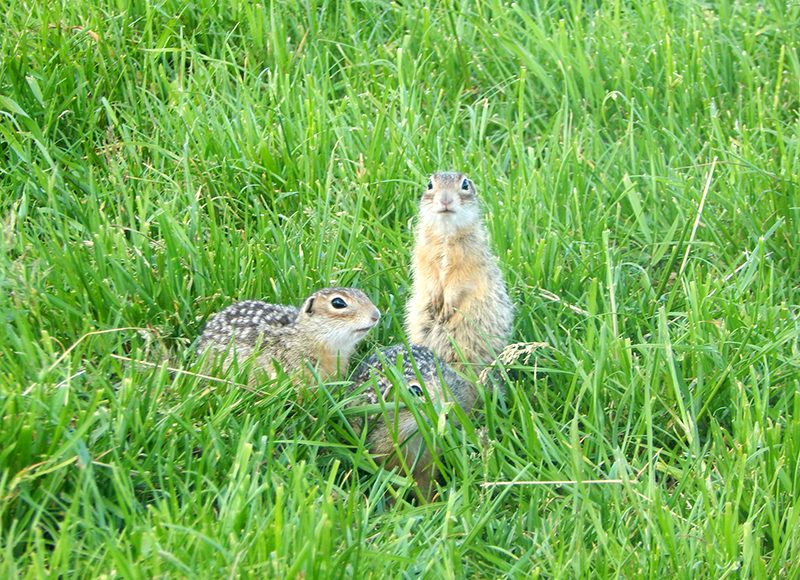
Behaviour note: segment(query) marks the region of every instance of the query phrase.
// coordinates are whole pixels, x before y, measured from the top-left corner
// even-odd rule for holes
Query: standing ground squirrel
[[[448,363],[460,363],[459,350],[466,362],[488,365],[509,341],[513,320],[513,309],[497,262],[489,246],[487,233],[481,219],[478,197],[474,185],[463,173],[435,173],[431,176],[421,200],[412,265],[412,294],[406,306],[406,328],[410,341],[426,346]]]
[[[377,390],[368,387],[359,401],[374,405],[383,400],[383,409],[368,428],[367,445],[372,455],[389,469],[402,465],[410,469],[423,496],[429,500],[433,490],[432,483],[436,474],[431,451],[426,445],[421,435],[415,414],[408,409],[395,406],[403,401],[400,396],[393,396],[393,387],[403,385],[414,400],[429,401],[438,413],[447,413],[449,402],[456,403],[468,414],[477,399],[475,389],[427,348],[413,344],[408,351],[404,345],[394,345],[373,354],[362,363],[354,374],[352,390],[357,391],[374,376]],[[350,423],[358,430],[361,425],[360,420],[354,420]],[[425,417],[424,411],[420,410],[416,415]],[[402,367],[398,368],[397,359],[401,359]]]
[[[304,302],[300,309],[252,300],[238,302],[217,313],[207,324],[200,338],[197,349],[199,353],[211,350],[225,355],[224,367],[228,367],[235,356],[241,361],[255,353],[255,365],[272,377],[276,376],[275,361],[287,372],[302,368],[307,361],[323,381],[336,376],[340,370],[346,370],[349,359],[357,344],[378,321],[381,313],[361,290],[350,288],[326,288],[317,291]]]

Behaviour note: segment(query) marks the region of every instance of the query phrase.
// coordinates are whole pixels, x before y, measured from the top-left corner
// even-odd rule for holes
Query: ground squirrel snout
[[[251,356],[255,356],[255,366],[274,378],[276,361],[287,373],[300,369],[307,363],[318,372],[321,379],[326,380],[347,369],[349,358],[358,343],[379,320],[380,312],[363,292],[354,288],[325,288],[318,291],[306,299],[300,308],[251,300],[238,302],[224,309],[212,317],[202,333],[197,348],[198,353],[209,351],[225,356],[224,367],[228,367],[235,357],[241,361]]]
[[[412,261],[412,292],[406,307],[406,328],[411,342],[426,346],[447,362],[458,365],[461,359],[481,365],[489,364],[509,341],[513,319],[513,309],[497,261],[490,248],[487,233],[482,221],[478,195],[474,184],[464,173],[444,172],[431,175],[421,198]]]
[[[385,408],[376,416],[371,418],[367,438],[367,445],[372,455],[389,469],[402,465],[410,469],[420,490],[425,497],[430,498],[432,491],[432,483],[436,473],[432,457],[432,450],[428,448],[419,432],[416,414],[407,408],[396,405],[404,399],[392,390],[398,387],[406,389],[408,402],[431,403],[436,413],[443,413],[452,421],[447,413],[450,406],[457,403],[466,414],[472,409],[476,398],[475,387],[463,379],[449,366],[425,347],[413,344],[408,350],[404,345],[395,345],[373,354],[364,361],[354,373],[352,390],[357,391],[373,378],[377,389],[367,386],[359,402],[375,404],[382,400]],[[356,428],[360,428],[362,422],[357,419],[350,422]]]

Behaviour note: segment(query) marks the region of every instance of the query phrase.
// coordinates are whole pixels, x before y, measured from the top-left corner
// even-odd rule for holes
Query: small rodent
[[[449,402],[455,402],[468,414],[476,400],[476,390],[429,349],[418,345],[393,345],[371,355],[358,367],[353,377],[352,391],[359,391],[373,376],[378,390],[367,387],[358,403],[378,404],[380,396],[384,403],[383,410],[371,418],[366,441],[370,453],[389,470],[404,464],[410,469],[423,497],[430,500],[433,490],[433,482],[437,473],[432,458],[432,453],[423,440],[414,414],[406,408],[397,409],[394,403],[403,401],[400,397],[394,398],[392,390],[395,385],[403,385],[414,400],[432,403],[438,412],[447,412]],[[361,428],[361,420],[355,419],[350,422],[356,430]],[[396,365],[399,358],[402,364],[402,371]]]
[[[255,300],[237,302],[214,315],[205,328],[198,342],[197,351],[201,353],[211,350],[225,355],[224,367],[227,368],[236,356],[240,361],[255,354],[255,365],[272,378],[276,377],[275,361],[288,373],[303,368],[307,362],[315,370],[320,378],[327,381],[347,369],[349,358],[358,343],[379,320],[381,314],[371,301],[360,289],[339,287],[321,289],[306,299],[299,309],[291,306],[271,304]]]
[[[459,368],[461,360],[487,366],[508,343],[513,325],[513,310],[500,269],[489,245],[488,236],[482,220],[477,192],[473,183],[462,172],[433,173],[421,199],[412,260],[412,292],[406,307],[406,328],[410,342],[426,346],[443,359]]]

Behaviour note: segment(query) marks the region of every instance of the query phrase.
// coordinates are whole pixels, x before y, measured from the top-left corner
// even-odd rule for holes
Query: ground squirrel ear
[[[306,302],[306,306],[305,306],[304,310],[307,314],[311,314],[313,309],[313,306],[315,298],[314,297],[310,297]]]

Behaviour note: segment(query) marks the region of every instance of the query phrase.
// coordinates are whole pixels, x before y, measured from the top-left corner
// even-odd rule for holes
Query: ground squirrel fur
[[[513,309],[497,261],[490,248],[487,233],[482,221],[478,197],[474,184],[463,173],[448,172],[432,174],[421,199],[412,260],[412,292],[406,308],[406,328],[409,340],[429,348],[444,360],[460,368],[459,350],[465,362],[488,365],[509,341],[513,320]]]
[[[300,308],[251,300],[237,302],[214,315],[205,327],[198,343],[197,352],[202,353],[210,350],[225,356],[224,367],[228,367],[235,357],[242,361],[251,356],[255,356],[255,366],[274,378],[276,374],[275,361],[288,373],[300,369],[313,368],[322,381],[337,377],[340,371],[346,370],[350,356],[358,343],[379,320],[380,312],[363,292],[354,288],[324,288],[309,296]]]
[[[363,389],[365,383],[373,378],[377,389],[367,386],[357,403],[377,404],[381,398],[385,409],[370,420],[367,445],[372,455],[389,469],[405,464],[410,469],[424,498],[430,499],[433,489],[432,484],[436,474],[431,452],[421,436],[415,415],[408,408],[397,409],[394,404],[403,402],[401,397],[395,397],[392,388],[403,385],[413,401],[430,402],[438,413],[447,413],[449,404],[456,403],[467,413],[472,409],[476,398],[475,388],[425,347],[413,344],[409,349],[403,345],[394,345],[373,354],[364,361],[353,375],[352,391]],[[355,418],[351,423],[358,430],[361,426],[361,421]]]

